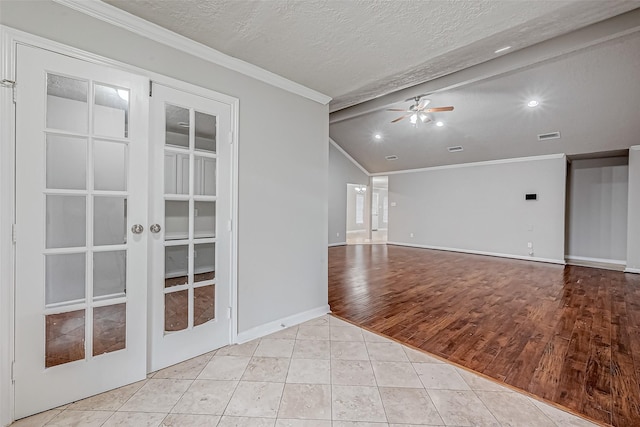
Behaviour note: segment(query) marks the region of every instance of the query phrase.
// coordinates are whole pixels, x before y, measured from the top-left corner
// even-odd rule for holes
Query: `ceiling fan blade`
[[[429,113],[430,112],[439,112],[450,111],[454,110],[454,108],[453,106],[449,106],[447,107],[438,107],[430,108],[424,111]]]
[[[404,115],[396,119],[391,121],[391,123],[395,123],[411,115],[409,114],[405,115]]]
[[[431,101],[430,99],[423,99],[418,105],[417,109],[419,110],[423,110]]]
[[[407,110],[405,109],[386,109],[386,111],[392,111],[407,112]]]

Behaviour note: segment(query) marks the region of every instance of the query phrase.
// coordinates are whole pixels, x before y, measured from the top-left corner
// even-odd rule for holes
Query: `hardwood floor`
[[[640,426],[640,275],[591,268],[567,266],[387,245],[356,245],[329,248],[329,302],[333,313],[357,324],[438,356],[565,407],[599,422],[620,427]]]

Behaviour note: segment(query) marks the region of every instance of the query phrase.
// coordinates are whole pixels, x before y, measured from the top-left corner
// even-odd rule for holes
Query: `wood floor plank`
[[[585,415],[597,421],[621,427],[640,425],[640,276],[612,271],[386,245],[356,245],[329,248],[329,303],[334,313],[353,322],[464,366]]]

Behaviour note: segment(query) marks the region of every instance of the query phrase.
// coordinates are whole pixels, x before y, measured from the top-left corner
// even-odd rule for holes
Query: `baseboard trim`
[[[341,242],[337,243],[334,243],[328,244],[328,247],[343,246],[347,245],[347,243],[345,242]]]
[[[416,244],[411,244],[400,242],[387,241],[387,245],[394,245],[419,248],[464,253],[488,256],[522,260],[566,265],[565,260],[561,259],[555,259],[527,256],[499,253],[484,251],[436,246]]]
[[[626,261],[624,260],[607,259],[587,257],[568,255],[566,255],[565,258],[568,262],[569,260],[574,261],[581,261],[599,263],[609,264],[616,265],[622,265],[622,266],[626,265]]]
[[[619,271],[624,271],[626,266],[626,261],[622,260],[617,260],[597,258],[565,255],[565,259],[567,264],[571,265],[605,269]]]
[[[640,269],[636,268],[625,268],[624,272],[627,273],[629,273],[640,274]]]
[[[331,312],[329,305],[326,305],[303,312],[299,313],[255,327],[246,331],[238,333],[236,340],[236,344],[241,344],[279,331],[285,328],[296,325],[321,316]]]

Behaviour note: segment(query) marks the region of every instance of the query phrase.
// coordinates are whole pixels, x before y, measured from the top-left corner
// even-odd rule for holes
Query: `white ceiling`
[[[227,54],[256,65],[332,97],[331,111],[362,102],[393,91],[432,79],[493,58],[495,49],[511,44],[513,51],[638,7],[638,0],[480,0],[466,1],[416,0],[391,1],[385,0],[158,0],[103,0],[114,6]]]
[[[372,174],[458,163],[557,153],[578,154],[622,150],[639,143],[640,80],[636,76],[640,67],[640,9],[625,15],[620,14],[640,7],[640,0],[403,0],[102,0],[107,3],[215,49],[258,66],[332,97],[330,137]],[[397,101],[427,91],[433,106],[454,105],[455,111],[433,114],[434,120],[444,120],[445,127],[425,126],[411,127],[406,120],[396,124],[388,123],[400,115],[383,109],[411,105]],[[560,130],[562,139],[538,143],[537,134]],[[536,109],[527,108],[524,103],[534,96],[543,103]],[[446,147],[463,145],[463,152],[449,153]],[[428,88],[443,80],[455,82],[432,90]],[[496,48],[512,46],[507,52],[495,55]],[[560,46],[552,55],[546,52],[548,45]],[[372,139],[374,132],[383,133],[382,142]],[[391,162],[383,158],[394,153],[399,158]],[[617,24],[624,21],[625,30],[616,30]],[[588,32],[592,43],[580,39]],[[516,65],[500,68],[509,61]]]

